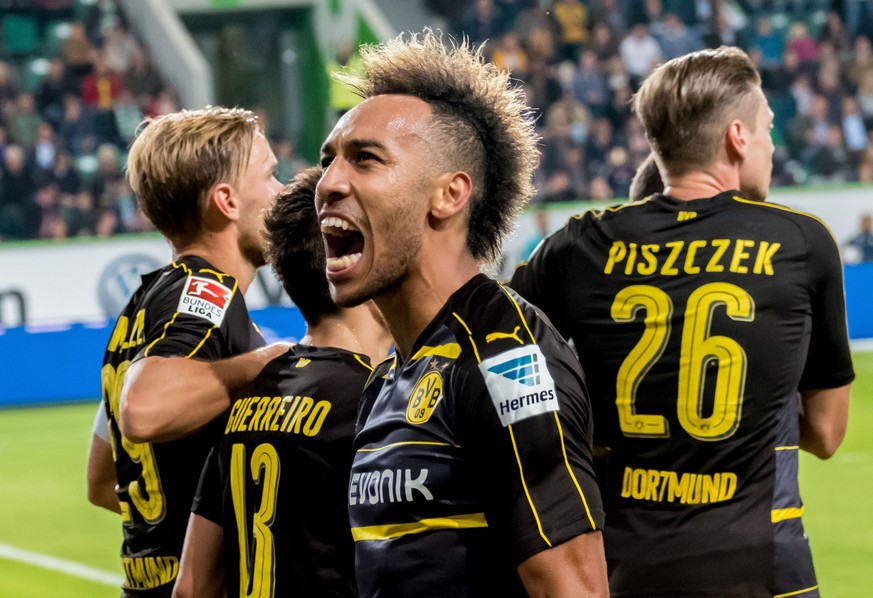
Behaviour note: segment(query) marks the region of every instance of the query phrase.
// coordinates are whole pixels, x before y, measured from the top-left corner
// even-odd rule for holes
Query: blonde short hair
[[[236,184],[247,164],[255,134],[259,129],[257,117],[250,111],[237,108],[210,107],[200,110],[185,110],[145,120],[140,127],[140,131],[130,148],[127,165],[127,177],[144,213],[159,231],[172,241],[183,241],[196,238],[202,225],[202,213],[210,190],[218,183]]]

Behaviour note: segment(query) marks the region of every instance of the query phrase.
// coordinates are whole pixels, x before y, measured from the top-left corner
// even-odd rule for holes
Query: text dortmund
[[[621,241],[614,241],[610,249],[607,261],[604,267],[604,273],[609,275],[615,273],[649,275],[657,273],[661,276],[675,276],[680,274],[719,273],[726,271],[737,274],[751,274],[771,276],[774,274],[773,259],[780,247],[780,243],[742,239],[713,239],[711,240],[671,241],[663,245],[628,243]],[[712,248],[712,254],[703,258],[702,250]]]

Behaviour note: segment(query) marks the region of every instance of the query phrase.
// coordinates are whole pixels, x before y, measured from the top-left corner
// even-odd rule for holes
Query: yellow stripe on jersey
[[[469,339],[474,351],[477,361],[477,362],[481,362],[481,358],[479,354],[478,349],[474,340],[472,333],[470,329],[467,325],[456,312],[453,312],[453,315],[456,319],[464,328],[467,331]]]
[[[358,450],[357,452],[377,452],[398,446],[415,445],[442,446],[448,447],[461,448],[461,446],[456,444],[442,442],[428,441],[403,441],[389,444],[381,447],[371,448],[363,448]]]
[[[502,285],[500,287],[515,307],[524,326],[533,344],[536,344],[536,340],[532,332],[529,327],[523,314],[520,306],[510,292]]]
[[[149,345],[146,349],[144,353],[144,357],[148,356],[149,352],[153,347],[154,345],[160,341],[166,336],[167,330],[169,327],[175,320],[178,315],[178,312],[176,312],[169,321],[165,324],[162,335],[151,343]]]
[[[523,468],[518,451],[513,429],[513,425],[509,424],[508,426],[513,448],[519,469],[521,482],[527,499],[538,528],[539,533],[548,546],[552,548],[552,544],[544,533],[538,513],[530,495],[524,475]]]
[[[775,447],[775,450],[778,451],[795,450],[799,450],[800,447],[796,445],[792,445],[794,446],[781,446]]]
[[[353,354],[354,357],[357,361],[371,372],[373,372],[374,368],[357,354]]]
[[[744,199],[744,198],[737,196],[733,196],[733,199],[738,202],[753,205],[784,211],[795,214],[811,218],[811,219],[815,220],[824,226],[830,234],[830,230],[825,222],[818,217],[810,213],[804,212],[785,206],[768,202]]]
[[[172,267],[177,268],[181,267],[185,273],[190,277],[193,273],[189,267],[185,264],[181,262],[177,263],[176,261],[172,262]]]
[[[435,356],[456,359],[461,355],[461,346],[457,343],[447,343],[447,344],[436,346],[423,346],[415,353],[411,359],[414,360],[429,356]]]
[[[218,279],[219,283],[223,284],[223,280],[226,274],[210,269],[206,268],[202,268],[197,271],[200,273],[208,273],[213,275]],[[234,291],[236,287],[235,284]]]
[[[771,512],[771,522],[776,523],[787,520],[801,517],[804,511],[803,507],[796,508],[773,509]]]
[[[790,597],[799,596],[806,593],[811,592],[818,589],[818,585],[814,585],[814,586],[791,592],[775,595],[774,598],[786,598]]]
[[[582,500],[588,520],[591,525],[592,530],[598,530],[591,514],[587,500],[573,471],[568,459],[561,423],[557,412],[553,412],[558,430],[564,461],[568,472]]]
[[[400,523],[351,528],[354,541],[379,540],[386,540],[407,535],[439,530],[484,528],[488,527],[484,513],[473,513],[446,517],[420,520],[408,523]]]
[[[187,358],[193,357],[205,343],[210,336],[212,332],[217,327],[213,325],[207,332],[203,338],[198,344],[186,357]]]

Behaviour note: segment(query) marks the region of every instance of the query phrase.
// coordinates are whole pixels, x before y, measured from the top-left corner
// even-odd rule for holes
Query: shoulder
[[[754,212],[756,218],[768,218],[794,228],[798,233],[802,235],[807,245],[808,250],[812,251],[832,245],[836,248],[836,242],[830,230],[823,220],[816,216],[784,205],[768,201],[764,202],[745,199],[734,195],[733,200],[735,205]]]

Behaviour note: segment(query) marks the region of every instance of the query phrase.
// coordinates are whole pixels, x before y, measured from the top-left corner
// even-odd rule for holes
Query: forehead
[[[325,142],[325,147],[334,146],[350,141],[373,140],[387,145],[424,137],[424,127],[429,123],[432,110],[429,104],[415,96],[387,94],[369,98],[345,114],[339,121]]]

